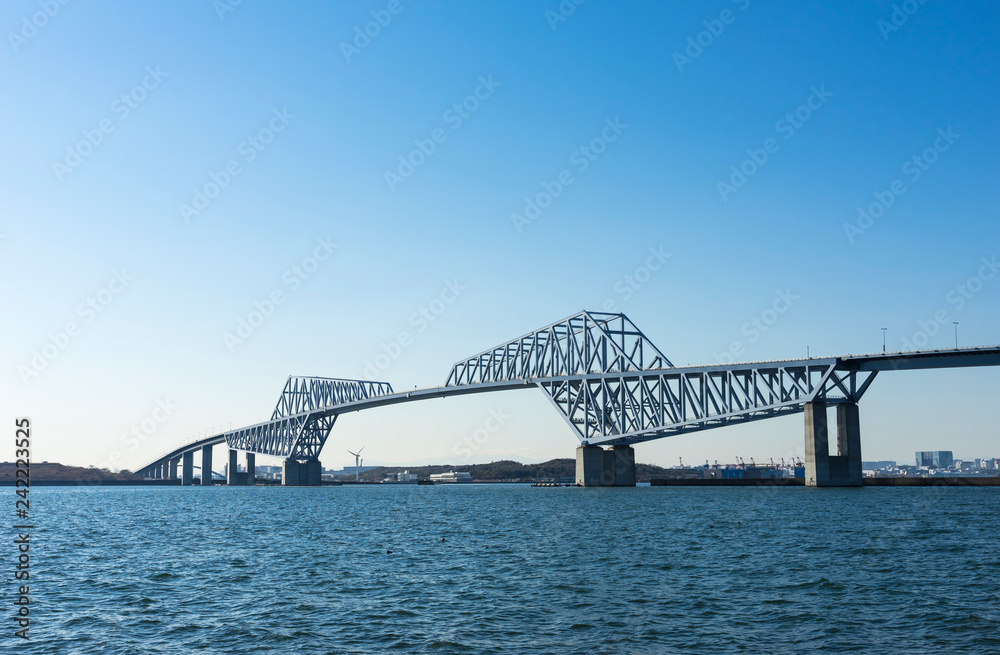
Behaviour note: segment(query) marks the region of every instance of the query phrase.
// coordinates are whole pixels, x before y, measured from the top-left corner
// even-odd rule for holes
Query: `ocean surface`
[[[639,488],[625,489],[535,488],[518,485],[352,486],[317,488],[32,488],[31,645],[24,653],[475,653],[1000,653],[1000,488]],[[7,600],[14,552],[9,540],[2,553]],[[14,644],[11,606],[5,599],[3,644]]]

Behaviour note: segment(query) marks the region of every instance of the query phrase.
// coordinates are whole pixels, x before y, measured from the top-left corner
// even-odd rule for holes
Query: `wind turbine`
[[[356,464],[355,468],[356,478],[356,482],[360,481],[359,480],[359,474],[360,462],[362,461],[359,454],[363,451],[364,447],[356,453],[350,451],[347,452],[355,457]]]

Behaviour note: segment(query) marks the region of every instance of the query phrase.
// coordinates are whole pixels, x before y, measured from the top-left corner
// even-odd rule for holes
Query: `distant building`
[[[886,460],[880,460],[878,461],[868,461],[862,462],[862,469],[868,471],[876,471],[896,468],[896,461]]]
[[[359,474],[380,467],[376,466],[363,466],[355,467],[352,466],[348,467],[344,467],[340,470],[332,469],[324,469],[323,473],[326,473],[338,476],[351,475]]]
[[[954,464],[953,451],[918,451],[915,453],[916,465],[919,469],[921,467],[938,468],[949,468]]]

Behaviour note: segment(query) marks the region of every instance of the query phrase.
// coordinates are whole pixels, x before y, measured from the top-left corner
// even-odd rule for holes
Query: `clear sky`
[[[953,346],[955,325],[961,345],[1000,343],[997,209],[1000,7],[991,2],[684,2],[514,1],[487,3],[393,0],[282,3],[259,0],[183,0],[149,3],[15,0],[0,8],[0,153],[0,272],[3,306],[0,394],[5,424],[25,414],[36,423],[34,459],[130,468],[198,433],[266,420],[288,375],[377,376],[402,389],[443,384],[453,362],[583,309],[623,311],[679,365],[879,351],[885,331],[889,349]],[[366,465],[571,458],[577,439],[538,390],[437,400],[341,417],[322,455],[327,468],[354,463],[346,451],[366,446]],[[883,373],[861,405],[864,458],[910,461],[914,450],[952,449],[957,457],[1000,456],[994,412],[1000,369]],[[636,458],[657,464],[802,455],[802,418],[796,416],[641,444]],[[459,454],[462,439],[485,425],[493,411],[504,423],[469,455]],[[268,316],[240,329],[256,310]]]

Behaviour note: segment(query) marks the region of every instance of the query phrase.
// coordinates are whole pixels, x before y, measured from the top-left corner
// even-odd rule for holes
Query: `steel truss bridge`
[[[676,366],[623,314],[585,311],[460,361],[453,366],[444,386],[395,393],[389,382],[312,377],[289,377],[269,420],[194,441],[153,459],[136,472],[153,477],[176,477],[176,467],[182,456],[187,470],[191,453],[227,443],[233,470],[236,451],[279,457],[289,461],[316,461],[339,415],[394,404],[435,398],[534,387],[542,391],[584,446],[622,447],[671,436],[803,412],[809,407],[836,405],[855,406],[881,371],[1000,365],[1000,346],[680,367]],[[826,448],[825,417],[819,429]],[[816,418],[807,414],[807,433]],[[860,466],[860,445],[852,456]]]

